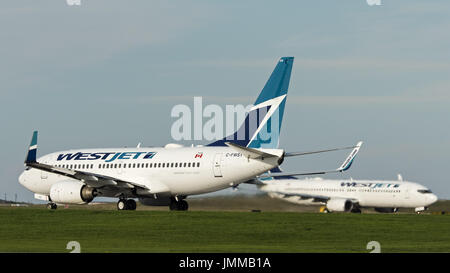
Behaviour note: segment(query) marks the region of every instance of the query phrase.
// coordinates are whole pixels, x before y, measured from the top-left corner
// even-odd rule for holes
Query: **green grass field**
[[[282,212],[232,212],[196,211],[180,212],[158,211],[126,211],[86,209],[60,209],[52,211],[38,207],[19,208],[1,207],[0,212],[0,252],[69,252],[66,248],[68,241],[78,241],[81,245],[81,252],[370,252],[366,248],[368,241],[378,241],[381,245],[381,252],[450,252],[450,215],[380,214],[329,214]]]

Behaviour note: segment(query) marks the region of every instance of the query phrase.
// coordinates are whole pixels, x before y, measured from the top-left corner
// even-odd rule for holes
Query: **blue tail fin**
[[[34,130],[32,138],[27,154],[26,158],[25,163],[31,163],[36,162],[37,148],[37,142],[38,132]]]
[[[279,144],[279,138],[283,116],[290,79],[294,57],[281,57],[275,68],[258,97],[253,106],[246,116],[245,120],[238,130],[233,134],[221,140],[215,141],[207,146],[225,146],[225,142],[231,142],[245,147],[256,148],[277,148]]]

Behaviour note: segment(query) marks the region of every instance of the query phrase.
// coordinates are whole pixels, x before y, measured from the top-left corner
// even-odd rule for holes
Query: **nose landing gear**
[[[57,208],[57,205],[54,203],[48,203],[46,207],[49,209],[54,210],[58,209]]]

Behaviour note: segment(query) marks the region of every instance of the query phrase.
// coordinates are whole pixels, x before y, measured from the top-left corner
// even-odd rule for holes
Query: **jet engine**
[[[50,198],[52,202],[64,204],[83,204],[91,202],[97,194],[97,190],[82,183],[77,181],[64,181],[53,184],[50,189]]]
[[[345,212],[349,212],[351,211],[353,207],[353,203],[351,200],[338,198],[333,198],[329,200],[328,201],[326,205],[326,206],[329,211]]]

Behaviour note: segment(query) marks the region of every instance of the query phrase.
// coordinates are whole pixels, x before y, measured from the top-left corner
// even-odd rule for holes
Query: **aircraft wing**
[[[274,177],[293,176],[315,175],[322,174],[331,173],[342,172],[348,170],[351,166],[355,157],[359,151],[360,148],[362,144],[362,141],[359,141],[352,151],[345,160],[340,166],[340,167],[334,170],[320,171],[308,172],[304,172],[296,173],[298,172],[290,173],[283,172],[279,173],[267,173],[260,176],[258,178]]]
[[[285,157],[299,156],[313,154],[328,152],[343,150],[354,149],[358,147],[362,142],[357,142],[359,143],[355,146],[353,146],[337,148],[322,150],[314,151],[296,152],[287,152],[285,153]]]
[[[37,136],[38,132],[36,130],[33,134],[32,140],[28,151],[26,159],[24,163],[26,167],[35,168],[44,171],[61,175],[82,181],[88,185],[95,188],[99,188],[105,186],[114,186],[120,188],[138,188],[148,190],[147,186],[133,182],[117,178],[84,171],[68,169],[66,168],[57,167],[37,162],[36,160],[37,148]]]
[[[147,187],[143,185],[133,182],[127,181],[113,177],[92,173],[83,171],[57,167],[37,162],[26,162],[25,165],[29,167],[61,175],[75,179],[79,180],[90,186],[95,188],[99,188],[105,186],[115,186],[121,188],[132,188],[139,187],[137,188],[147,189]]]

